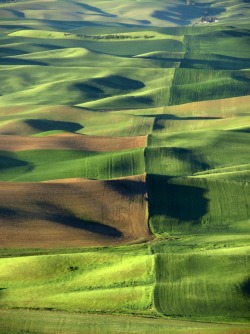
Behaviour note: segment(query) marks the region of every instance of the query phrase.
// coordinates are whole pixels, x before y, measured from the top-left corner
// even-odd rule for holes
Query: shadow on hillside
[[[30,26],[22,24],[12,24],[4,25],[6,24],[0,24],[0,28],[5,29],[5,31],[12,32],[19,30],[31,30],[34,29],[30,27]],[[4,3],[6,3],[6,0],[3,0]],[[2,23],[4,21],[0,22]],[[20,22],[22,22],[21,20]]]
[[[15,49],[4,47],[0,47],[0,51],[1,57],[14,56],[26,54],[28,53],[27,51]]]
[[[226,10],[225,9],[221,7],[217,8],[212,8],[210,7],[206,8],[207,14],[204,13],[205,9],[203,7],[193,6],[187,6],[183,0],[183,4],[175,5],[173,12],[166,8],[167,9],[162,11],[156,10],[151,16],[159,20],[165,21],[180,25],[186,25],[190,24],[193,20],[197,20],[204,16],[205,15],[213,16],[217,16],[224,12]]]
[[[32,52],[40,52],[47,51],[58,50],[65,49],[65,46],[62,46],[53,44],[49,44],[43,43],[45,44],[35,44],[38,48],[38,49],[33,51],[32,49]]]
[[[174,64],[180,63],[179,68],[202,69],[208,70],[209,69],[234,70],[238,70],[245,69],[250,67],[250,60],[245,58],[240,58],[227,56],[223,56],[214,54],[212,55],[212,59],[203,54],[200,55],[201,59],[198,58],[200,53],[195,53],[185,52],[185,58],[154,55],[143,56],[142,59],[148,59],[157,61],[162,63],[164,67],[171,65],[170,67],[174,67]]]
[[[153,127],[153,131],[160,131],[166,129],[166,124],[162,124],[161,121],[164,120],[168,121],[173,120],[208,120],[220,119],[221,118],[203,117],[189,117],[185,118],[171,117],[165,117],[157,116],[154,122]],[[164,116],[166,116],[165,114]]]
[[[38,207],[38,211],[42,212],[42,217],[40,218],[50,221],[77,229],[88,231],[94,233],[100,234],[107,237],[114,237],[119,238],[123,236],[122,232],[113,227],[100,223],[76,217],[73,213],[66,209],[55,205],[51,203],[41,202],[37,202]]]
[[[112,190],[116,191],[116,192],[125,196],[143,195],[146,194],[146,182],[141,181],[129,180],[109,180],[105,181],[105,183],[108,187],[112,188]]]
[[[132,115],[136,117],[157,118],[155,119],[158,120],[176,120],[180,121],[187,120],[213,120],[224,119],[220,117],[204,116],[196,116],[180,117],[173,114],[150,114],[152,115],[145,114],[142,114],[138,115]]]
[[[130,91],[140,89],[145,87],[144,83],[140,81],[128,78],[116,75],[111,75],[106,77],[100,78],[96,78],[91,80],[92,83],[95,84],[103,86],[116,90],[126,91]]]
[[[224,35],[232,37],[249,37],[250,35],[249,31],[238,31],[228,30],[224,30],[223,33]]]
[[[250,76],[250,75],[248,71],[244,72],[246,71],[237,72],[239,71],[232,73],[232,78],[238,81],[240,81],[247,84],[249,86],[247,87],[250,87]],[[249,93],[250,92],[250,88],[249,89]]]
[[[38,61],[28,60],[16,58],[0,58],[0,65],[24,65],[35,66],[33,65],[40,66],[48,66],[48,64],[43,62]]]
[[[5,218],[11,218],[18,217],[19,215],[19,214],[18,210],[15,210],[11,208],[5,207],[0,207],[0,217]]]
[[[244,296],[249,297],[250,297],[250,278],[246,278],[243,283],[242,283],[240,287],[241,291],[242,292]]]
[[[190,173],[194,173],[210,169],[210,165],[206,163],[207,162],[201,160],[201,156],[196,155],[195,152],[189,149],[184,148],[180,147],[163,147],[159,148],[147,148],[145,152],[147,157],[147,152],[153,150],[157,152],[158,150],[159,154],[159,159],[164,156],[164,157],[174,159],[181,162],[186,165],[189,165]],[[178,172],[178,168],[176,165],[175,170],[175,172]]]
[[[190,120],[194,121],[203,120],[201,121],[210,120],[216,120],[223,119],[220,117],[202,116],[193,116],[183,117],[179,117],[173,114],[162,114],[158,115],[155,115],[155,121],[153,126],[153,130],[156,131],[162,128],[162,124],[157,123],[162,120],[164,121],[168,121],[172,120],[177,121],[183,121]]]
[[[101,16],[105,16],[111,18],[115,18],[116,16],[117,15],[107,13],[102,10],[98,8],[87,4],[81,3],[77,3],[78,6],[88,11],[91,11],[95,13],[93,14],[85,14],[88,15],[95,15],[97,14]]]
[[[247,128],[233,129],[229,131],[231,131],[245,133],[250,133],[250,127],[245,127]]]
[[[242,59],[233,57],[225,57],[222,59],[216,59],[212,60],[206,59],[193,59],[187,58],[181,59],[179,68],[201,69],[206,69],[204,70],[212,69],[217,70],[215,69],[226,70],[239,70],[243,69],[248,68],[250,67],[250,61],[246,59]]]
[[[14,157],[10,156],[13,154],[9,153],[7,154],[3,154],[5,155],[0,154],[0,170],[2,170],[2,171],[6,169],[7,170],[13,168],[25,167],[25,171],[27,172],[32,170],[33,169],[33,165],[28,162],[24,160],[18,159]]]
[[[164,216],[176,219],[179,223],[190,222],[194,224],[199,224],[202,218],[208,211],[208,199],[205,197],[206,189],[199,187],[171,183],[171,178],[167,176],[149,174],[147,177],[147,181],[149,201],[149,216]]]
[[[27,119],[29,120],[25,120],[25,123],[37,130],[42,132],[49,131],[58,130],[70,132],[75,132],[82,129],[83,127],[81,124],[72,122],[57,121],[44,119]]]
[[[84,83],[77,83],[71,86],[73,90],[77,89],[78,90],[86,96],[86,94],[88,98],[100,98],[103,96],[104,92],[103,90],[99,88],[92,85],[91,85]]]
[[[17,10],[11,9],[4,9],[8,12],[9,12],[15,16],[15,18],[25,18],[25,14],[22,12]]]

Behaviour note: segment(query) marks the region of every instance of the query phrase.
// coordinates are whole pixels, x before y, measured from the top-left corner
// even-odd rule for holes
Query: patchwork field
[[[249,28],[250,2],[245,0],[188,1],[184,0],[134,1],[125,0],[29,1],[0,1],[0,268],[0,333],[94,333],[232,333],[243,334],[250,333],[249,319],[250,161],[249,137],[250,121],[250,32]]]

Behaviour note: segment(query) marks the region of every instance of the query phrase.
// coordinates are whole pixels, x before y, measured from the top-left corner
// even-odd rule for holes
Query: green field
[[[67,150],[46,150],[24,151],[15,153],[3,152],[0,153],[1,165],[1,172],[0,181],[26,181],[30,182],[43,181],[67,178],[78,178],[105,179],[116,178],[131,175],[143,174],[145,172],[143,154],[143,149],[137,149],[132,151],[128,150],[116,152],[109,152],[105,153]],[[46,169],[48,163],[50,167]]]
[[[249,319],[250,161],[249,137],[250,121],[250,27],[249,23],[250,5],[248,0],[187,1],[183,0],[106,0],[53,0],[49,1],[0,1],[0,186],[4,189],[0,194],[0,334],[35,333],[39,334],[70,333],[194,333],[243,334],[250,333]]]
[[[201,332],[205,334],[215,333],[218,334],[225,334],[231,332],[238,334],[245,334],[249,333],[249,329],[246,325],[214,324],[202,323],[174,320],[169,320],[131,317],[95,315],[86,315],[72,314],[60,312],[42,311],[36,311],[2,310],[0,323],[3,334],[7,332],[11,334],[15,334],[29,330],[33,333],[49,334],[60,333],[71,332],[69,333],[79,334],[85,331],[91,334],[97,334],[102,333],[106,334],[141,333],[149,334],[153,332],[159,334],[171,333],[176,334],[192,333],[197,334]],[[15,317],[15,325],[9,325],[13,320]]]

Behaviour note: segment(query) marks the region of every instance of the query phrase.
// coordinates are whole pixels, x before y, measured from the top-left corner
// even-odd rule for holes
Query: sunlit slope
[[[174,72],[174,69],[168,69],[164,70],[164,82],[162,79],[162,71],[161,67],[162,61],[141,59],[137,58],[122,58],[111,56],[104,56],[103,63],[99,55],[79,49],[69,49],[69,51],[63,52],[59,51],[39,52],[39,58],[33,58],[25,55],[20,58],[6,57],[1,59],[4,66],[0,69],[3,85],[1,91],[0,102],[0,106],[11,105],[76,105],[93,109],[118,109],[145,108],[154,107],[158,105],[157,97],[161,91],[163,87],[169,91]],[[147,43],[145,51],[150,50]],[[168,97],[166,97],[165,105],[168,101]],[[82,51],[84,54],[81,58]],[[78,57],[78,50],[80,54]]]
[[[147,221],[147,209],[145,176],[140,176],[104,181],[78,179],[60,180],[53,182],[28,183],[6,182],[1,183],[1,208],[0,231],[1,247],[8,248],[55,248],[122,244],[127,242],[148,240],[150,236]]]
[[[19,135],[24,136],[30,135],[41,136],[45,136],[59,134],[70,134],[75,133],[100,136],[117,136],[121,137],[128,136],[143,136],[151,132],[153,125],[154,119],[146,116],[138,117],[133,115],[138,110],[123,112],[112,112],[106,113],[99,111],[94,112],[89,109],[59,105],[55,106],[32,106],[9,106],[0,108],[0,116],[1,120],[0,127],[1,134],[13,136]],[[157,111],[149,109],[149,113]],[[114,124],[117,126],[110,126]]]
[[[1,260],[1,286],[5,288],[1,290],[1,307],[41,308],[86,312],[100,312],[104,313],[117,312],[136,313],[149,311],[152,305],[154,280],[154,261],[153,256],[149,255],[146,249],[137,247],[137,256],[130,251],[126,254],[111,252],[90,252],[83,254],[54,255],[4,259]]]
[[[64,68],[63,71],[59,68],[53,67],[44,67],[42,71],[40,67],[32,66],[32,71],[27,75],[28,67],[24,66],[18,66],[20,67],[1,69],[1,76],[3,84],[1,91],[0,105],[56,105],[60,104],[65,105],[79,105],[94,108],[95,103],[87,104],[87,102],[109,98],[108,109],[141,108],[145,108],[156,105],[155,98],[156,92],[161,89],[161,70],[153,69],[120,69],[110,68],[105,70],[104,68]],[[173,71],[169,70],[170,81],[171,80]],[[151,78],[150,82],[145,78]],[[126,104],[122,101],[126,99]],[[155,91],[153,87],[157,87]],[[105,109],[105,102],[103,108]]]
[[[218,99],[239,96],[249,95],[250,91],[250,72],[247,68],[241,71],[230,71],[222,70],[224,71],[215,70],[185,69],[176,69],[171,92],[170,104],[174,105],[197,101]]]
[[[234,255],[229,249],[228,254],[204,255],[195,255],[187,254],[183,255],[173,254],[169,255],[165,254],[158,254],[156,258],[156,276],[155,303],[158,310],[167,315],[191,317],[198,319],[203,319],[208,317],[214,321],[229,320],[248,319],[249,299],[249,280],[248,276],[249,266],[249,257],[241,255]]]
[[[130,28],[126,28],[124,32],[114,27],[112,33],[98,35],[96,28],[88,28],[86,35],[59,31],[48,32],[35,29],[14,31],[5,36],[4,41],[1,74],[4,85],[1,91],[0,106],[23,105],[70,105],[93,110],[117,110],[158,108],[158,107],[250,95],[249,74],[248,47],[249,41],[249,30],[245,24],[234,28],[213,25],[205,26],[182,28],[157,28],[144,32],[140,28],[137,32]],[[219,48],[212,48],[216,40]],[[88,36],[86,39],[76,36]],[[241,50],[235,55],[235,49]],[[23,32],[27,36],[21,38]]]
[[[22,330],[26,330],[26,324],[29,323],[29,329],[33,332],[39,331],[42,334],[54,334],[59,327],[62,331],[80,334],[84,331],[88,331],[89,334],[124,334],[124,328],[128,328],[132,332],[142,332],[145,334],[152,334],[157,326],[157,334],[165,334],[167,330],[174,334],[198,334],[202,331],[203,334],[211,334],[211,332],[218,334],[225,334],[231,331],[235,334],[249,334],[249,328],[247,324],[227,324],[194,322],[177,320],[170,320],[149,318],[116,315],[91,315],[75,314],[63,312],[59,312],[23,310],[1,310],[1,315],[0,322],[2,330],[11,334],[18,334]]]
[[[249,79],[249,42],[250,40],[249,29],[221,28],[220,29],[200,30],[200,33],[196,33],[192,34],[191,29],[185,37],[185,42],[186,52],[184,57],[181,61],[179,68],[176,69],[171,90],[170,104],[172,105],[205,100],[212,100],[237,96],[249,95],[250,82]]]

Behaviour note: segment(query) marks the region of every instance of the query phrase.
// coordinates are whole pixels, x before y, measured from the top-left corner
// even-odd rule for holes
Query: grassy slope
[[[80,178],[103,179],[115,178],[132,175],[143,174],[145,170],[144,168],[143,149],[136,149],[132,150],[126,150],[118,152],[105,152],[105,153],[81,151],[65,150],[46,150],[24,151],[13,153],[1,151],[1,175],[0,179],[3,181],[44,181],[56,179],[71,178]],[[46,170],[48,163],[50,167]]]
[[[155,292],[156,308],[165,314],[178,315],[182,314],[185,317],[193,317],[199,319],[204,319],[208,318],[218,320],[248,319],[248,311],[249,305],[248,294],[249,292],[247,287],[249,284],[248,273],[249,267],[245,266],[249,259],[247,256],[235,255],[230,250],[226,253],[221,253],[206,255],[192,255],[194,254],[177,255],[159,254],[156,259],[156,264],[157,282]]]
[[[124,312],[133,313],[139,312],[147,310],[151,307],[154,278],[153,263],[153,258],[145,254],[134,256],[134,254],[124,255],[126,254],[104,253],[99,252],[91,253],[84,254],[58,255],[4,259],[1,262],[1,283],[4,288],[1,292],[1,306],[8,306],[42,308],[53,308],[70,311],[101,312],[107,312],[116,311],[120,309]]]

